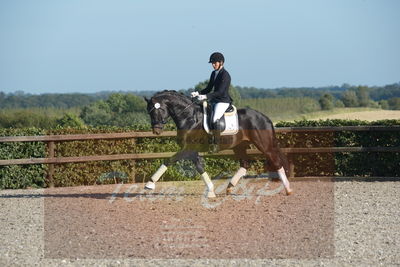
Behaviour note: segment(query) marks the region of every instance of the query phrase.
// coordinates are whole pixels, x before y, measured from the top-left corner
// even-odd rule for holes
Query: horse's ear
[[[148,103],[151,101],[145,96],[144,95],[144,100]]]

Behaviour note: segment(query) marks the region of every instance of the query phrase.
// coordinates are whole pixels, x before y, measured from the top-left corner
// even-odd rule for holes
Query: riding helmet
[[[209,61],[209,63],[222,62],[226,61],[225,60],[223,54],[218,52],[215,52],[211,54]]]

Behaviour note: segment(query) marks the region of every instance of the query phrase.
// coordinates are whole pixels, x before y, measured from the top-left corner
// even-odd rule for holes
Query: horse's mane
[[[167,97],[170,96],[178,98],[182,100],[189,101],[187,100],[191,101],[189,97],[186,96],[182,93],[178,92],[174,90],[166,90],[158,92],[157,93],[153,95],[153,98],[163,97]]]

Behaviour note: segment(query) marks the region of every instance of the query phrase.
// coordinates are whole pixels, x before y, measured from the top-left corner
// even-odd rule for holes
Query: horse
[[[181,149],[175,154],[164,162],[145,185],[145,189],[151,190],[155,190],[155,184],[170,166],[180,160],[185,159],[191,160],[194,164],[203,181],[207,187],[207,197],[212,198],[216,197],[213,183],[204,168],[204,161],[198,152],[207,152],[209,149],[209,135],[203,128],[204,112],[201,105],[195,101],[181,93],[170,90],[155,93],[150,99],[145,98],[147,105],[147,111],[151,120],[152,132],[158,136],[162,133],[164,126],[171,118],[176,125],[177,129],[177,139]],[[283,184],[287,195],[293,193],[285,172],[285,158],[279,147],[276,139],[274,127],[271,120],[263,114],[250,108],[237,109],[239,125],[239,129],[237,133],[229,136],[223,134],[220,138],[219,150],[232,149],[234,153],[234,157],[240,161],[240,167],[230,180],[226,192],[230,194],[241,178],[246,175],[250,159],[245,150],[252,144],[266,157],[265,166],[269,171],[274,171],[278,173],[279,178]]]

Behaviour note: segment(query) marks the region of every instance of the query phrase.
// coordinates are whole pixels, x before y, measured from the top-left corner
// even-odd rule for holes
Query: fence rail
[[[127,160],[170,158],[175,152],[151,153],[127,154],[101,155],[73,157],[55,157],[55,151],[56,143],[70,141],[99,140],[126,139],[163,137],[174,137],[177,133],[174,131],[165,131],[160,135],[156,135],[150,132],[135,132],[113,133],[87,134],[63,135],[31,136],[14,136],[0,137],[0,143],[13,142],[44,142],[47,144],[48,158],[5,159],[7,160],[0,160],[0,166],[15,165],[38,164],[50,164],[48,172],[48,178],[51,184],[54,169],[53,164],[77,163],[81,162],[100,161]],[[340,127],[281,127],[274,129],[278,133],[305,133],[328,132],[338,132],[345,131],[354,132],[365,131],[370,132],[393,131],[400,131],[400,126],[393,126],[389,127],[383,126],[342,126]],[[294,148],[289,147],[281,149],[285,154],[307,153],[326,153],[349,152],[400,152],[400,147],[310,147]],[[213,155],[203,153],[202,156],[233,156],[233,150],[225,150]],[[248,155],[257,155],[261,154],[257,149],[247,149]]]

